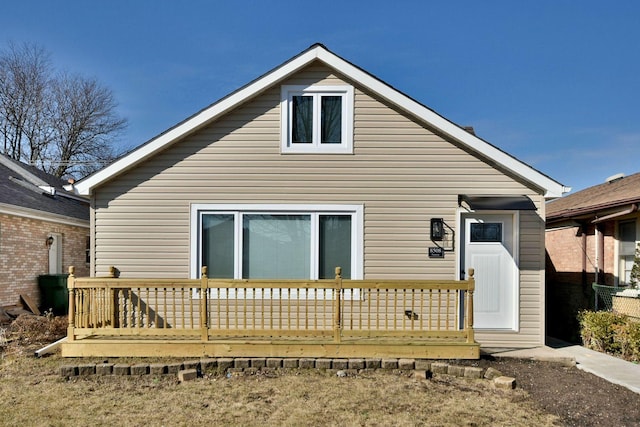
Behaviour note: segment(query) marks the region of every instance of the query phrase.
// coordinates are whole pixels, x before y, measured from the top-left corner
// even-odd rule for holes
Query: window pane
[[[351,216],[343,215],[320,215],[319,220],[319,278],[324,279],[335,278],[335,267],[339,266],[342,267],[342,277],[346,279],[351,279]]]
[[[234,215],[230,214],[204,214],[202,217],[202,265],[208,267],[208,276],[214,278],[234,278]]]
[[[342,140],[341,134],[342,126],[342,96],[321,96],[321,143],[326,144],[340,144]]]
[[[621,255],[632,255],[635,253],[636,243],[636,225],[634,221],[630,222],[620,222],[619,225],[620,254]]]
[[[620,258],[620,268],[619,277],[620,285],[629,285],[631,278],[631,271],[633,267],[634,261],[634,256],[624,256]]]
[[[310,215],[293,215],[245,214],[243,218],[243,278],[253,278],[306,279],[310,278]]]
[[[470,242],[495,242],[497,243],[502,242],[502,223],[472,223],[470,233]]]
[[[312,143],[313,139],[313,97],[309,96],[292,96],[292,114],[293,118],[292,123],[292,143]]]

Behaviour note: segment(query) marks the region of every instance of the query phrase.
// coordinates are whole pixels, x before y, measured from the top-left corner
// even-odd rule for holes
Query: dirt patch
[[[65,335],[66,318],[20,317],[7,329],[8,344],[0,350],[0,403],[0,419],[8,425],[49,424],[51,413],[67,413],[64,425],[115,424],[135,425],[139,422],[174,425],[232,425],[243,424],[280,425],[321,424],[344,425],[411,425],[628,426],[640,425],[639,395],[574,367],[565,367],[556,363],[507,358],[486,358],[479,361],[449,361],[453,363],[494,368],[517,379],[517,388],[513,391],[495,390],[487,380],[472,380],[436,374],[431,380],[416,380],[407,372],[367,372],[343,378],[315,370],[295,370],[247,376],[210,375],[181,385],[174,375],[119,377],[75,377],[66,381],[59,373],[60,366],[69,362],[57,354],[39,359],[33,357],[33,351]],[[101,361],[74,359],[74,363],[96,363]],[[108,362],[118,363],[118,358]]]
[[[37,316],[30,314],[20,314],[5,330],[5,335],[10,348],[15,352],[22,354],[27,353],[32,353],[42,347],[66,336],[67,331],[68,321],[66,316]]]
[[[565,426],[640,426],[640,407],[638,403],[639,395],[624,387],[609,382],[601,378],[574,367],[567,367],[557,363],[503,357],[499,358],[486,357],[478,361],[461,363],[498,369],[504,374],[516,378],[518,388],[527,392],[536,406],[547,413],[560,417]]]

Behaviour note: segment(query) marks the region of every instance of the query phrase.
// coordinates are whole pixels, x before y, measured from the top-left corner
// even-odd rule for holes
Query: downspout
[[[600,283],[600,275],[604,270],[604,234],[602,230],[600,224],[596,224],[595,229],[595,252],[596,250],[595,257],[596,270],[595,279],[595,283]]]
[[[605,284],[606,280],[605,275],[605,268],[604,270],[605,262],[605,242],[604,223],[601,227],[599,236],[600,238],[599,251],[598,268],[601,274],[602,284]]]
[[[595,283],[599,283],[599,241],[600,243],[599,234],[599,230],[598,225],[594,225],[594,245],[595,255],[594,253],[595,258],[594,267],[594,271],[595,275],[594,280]]]
[[[581,227],[581,231],[582,259],[582,283],[583,287],[587,286],[587,232],[586,225],[583,224]]]

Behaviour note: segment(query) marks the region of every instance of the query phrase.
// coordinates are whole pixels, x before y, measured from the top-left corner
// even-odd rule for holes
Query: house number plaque
[[[440,247],[429,247],[428,250],[428,254],[429,258],[444,258],[444,248]]]

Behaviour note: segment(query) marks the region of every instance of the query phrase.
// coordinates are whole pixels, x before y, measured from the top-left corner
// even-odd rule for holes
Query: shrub
[[[615,325],[620,325],[625,323],[624,316],[619,315],[611,312],[603,311],[583,311],[579,313],[579,320],[583,345],[591,349],[603,352],[615,352],[614,336],[615,334]]]
[[[578,317],[580,324],[581,335],[584,346],[597,351],[614,354],[623,358],[631,360],[640,361],[640,323],[632,320],[627,316],[605,311],[581,311]]]
[[[628,323],[614,326],[615,335],[614,338],[619,345],[620,353],[621,357],[629,360],[640,361],[640,323],[631,321],[626,322]]]

